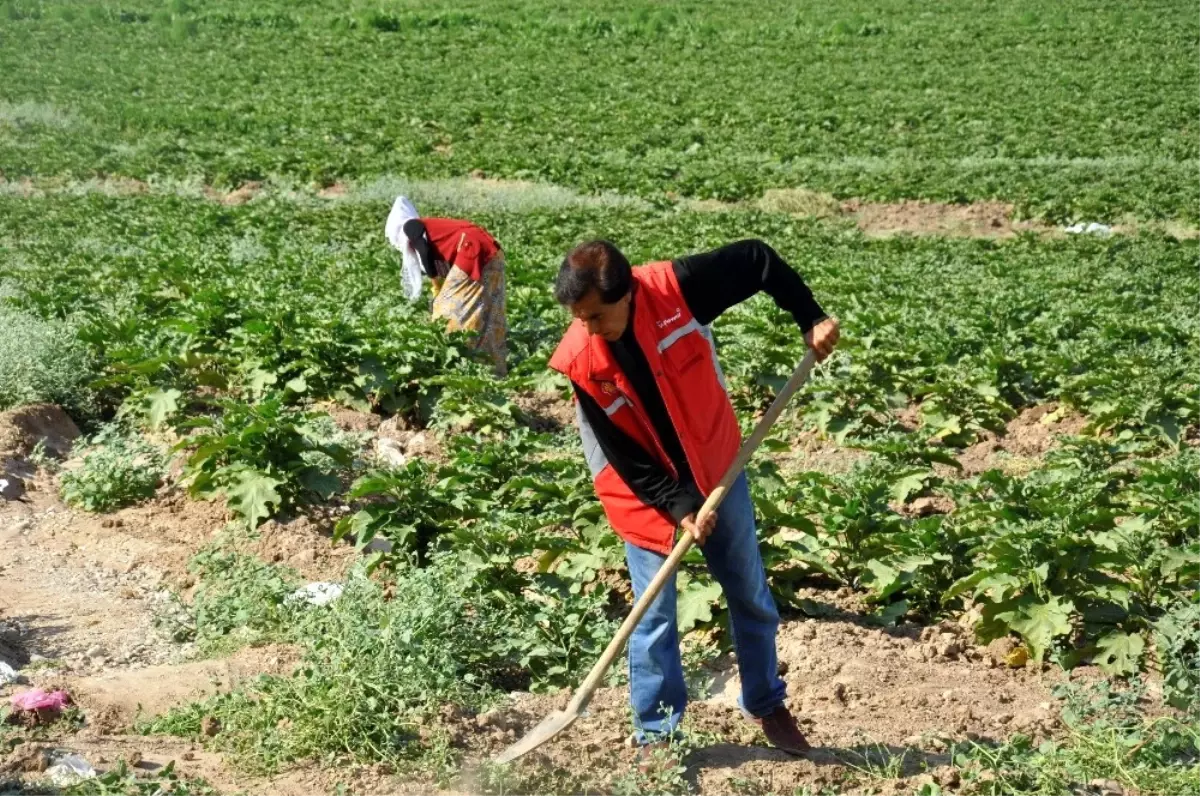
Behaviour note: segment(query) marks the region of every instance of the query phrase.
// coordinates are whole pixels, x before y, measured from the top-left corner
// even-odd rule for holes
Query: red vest
[[[491,235],[479,226],[468,221],[431,217],[422,217],[430,242],[441,260],[462,271],[473,281],[480,282],[482,269],[493,259],[500,250],[499,246]]]
[[[670,262],[661,262],[633,268],[634,310],[632,320],[635,338],[645,355],[699,489],[706,497],[716,486],[737,454],[741,439],[739,426],[725,388],[709,332],[695,321],[683,297]],[[668,471],[675,472],[639,399],[602,337],[589,335],[582,321],[573,321],[548,364],[590,395],[604,409],[616,426],[653,455]],[[622,538],[641,548],[668,554],[674,542],[675,523],[668,513],[643,504],[593,444],[589,451],[585,436],[585,450],[592,470],[595,488],[611,525]]]

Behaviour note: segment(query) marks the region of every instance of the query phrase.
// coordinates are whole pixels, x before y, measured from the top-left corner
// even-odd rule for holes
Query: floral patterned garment
[[[451,267],[441,288],[435,295],[432,308],[432,317],[446,319],[448,331],[468,331],[477,334],[475,348],[491,357],[497,376],[506,376],[507,345],[505,273],[503,253],[499,253],[484,265],[480,281],[474,281],[458,267]]]

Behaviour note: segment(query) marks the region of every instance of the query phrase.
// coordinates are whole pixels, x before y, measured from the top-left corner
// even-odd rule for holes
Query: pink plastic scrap
[[[47,692],[39,688],[36,688],[14,694],[10,698],[10,704],[14,710],[33,711],[52,711],[56,712],[61,710],[70,703],[70,696],[64,691]]]

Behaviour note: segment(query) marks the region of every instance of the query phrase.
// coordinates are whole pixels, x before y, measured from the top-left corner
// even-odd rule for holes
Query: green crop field
[[[51,175],[198,176],[219,184],[282,177],[323,182],[388,174],[442,178],[471,171],[663,198],[666,194],[730,200],[757,196],[766,188],[798,185],[842,197],[1012,201],[1022,213],[1062,220],[1124,215],[1197,221],[1198,63],[1192,56],[1200,24],[1186,3],[959,4],[754,3],[752,7],[698,3],[398,3],[140,2],[112,5],[7,0],[3,12],[4,122],[0,129],[0,170],[8,177]]]
[[[1200,250],[1194,228],[1200,220],[1200,18],[1184,3],[790,3],[526,2],[0,2],[0,412],[0,464],[29,484],[27,499],[0,502],[0,540],[16,552],[0,565],[0,658],[25,676],[0,691],[66,684],[77,705],[52,725],[0,714],[0,764],[42,744],[80,751],[100,772],[68,787],[70,793],[536,792],[1169,794],[1200,790]],[[624,665],[615,668],[588,718],[537,754],[505,768],[487,762],[583,679],[630,605],[623,550],[593,494],[565,384],[546,364],[568,321],[550,286],[565,251],[593,235],[613,239],[638,263],[758,236],[776,247],[842,324],[843,342],[791,405],[748,470],[770,585],[784,616],[780,642],[792,699],[820,748],[811,762],[763,751],[719,698],[732,644],[720,592],[693,551],[680,574],[680,622],[693,697],[678,768],[647,777],[630,763]],[[429,316],[429,297],[407,303],[382,223],[397,192],[410,195],[424,214],[472,218],[497,236],[508,260],[509,375],[501,380]],[[795,323],[760,295],[713,324],[735,411],[748,431],[805,351]],[[1002,207],[995,229],[966,234],[884,235],[859,209],[947,214]],[[48,403],[62,407],[83,433],[71,452],[26,437]],[[220,695],[161,687],[227,663]],[[309,606],[290,595],[311,580],[345,587],[331,605]],[[4,763],[0,792],[41,792],[38,774]],[[84,582],[98,617],[90,625],[74,601]],[[114,675],[128,694],[116,708],[103,701]],[[1064,233],[1075,222],[1106,224],[1105,235]],[[141,632],[133,658],[105,652]],[[175,766],[139,774],[135,755]]]

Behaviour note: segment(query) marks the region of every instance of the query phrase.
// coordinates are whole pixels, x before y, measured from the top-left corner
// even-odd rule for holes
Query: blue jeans
[[[742,689],[740,707],[756,717],[766,716],[784,702],[786,687],[777,670],[776,634],[779,622],[778,611],[768,587],[757,541],[753,506],[744,472],[731,487],[718,511],[717,525],[701,549],[710,572],[721,586],[728,603]],[[673,575],[635,630],[628,644],[630,691],[637,741],[643,744],[674,731],[682,717],[687,698],[676,619],[676,587]],[[667,557],[626,543],[626,555],[635,597],[640,596]]]

